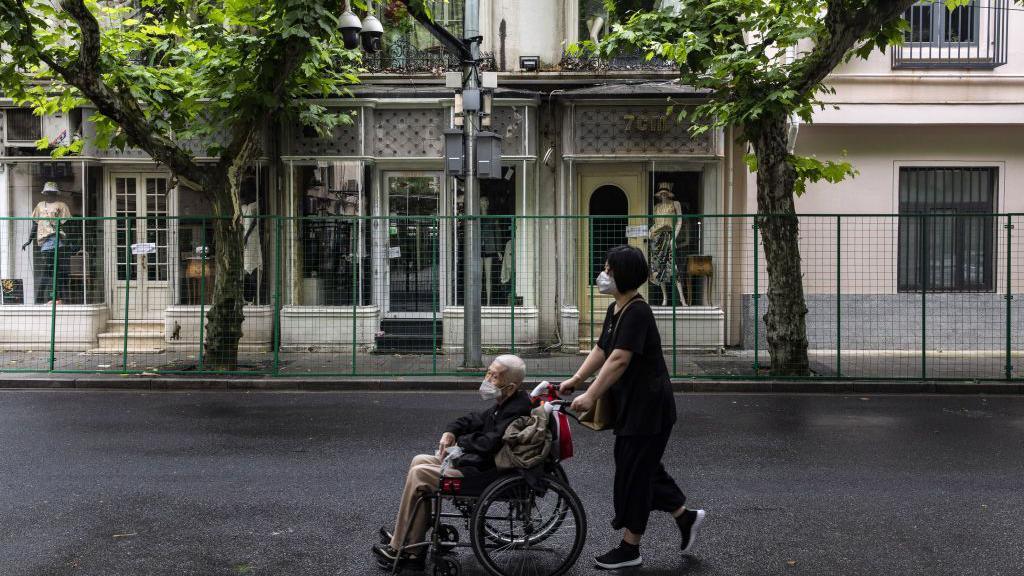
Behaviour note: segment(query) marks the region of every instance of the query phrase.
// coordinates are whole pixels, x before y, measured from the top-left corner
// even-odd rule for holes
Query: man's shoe
[[[417,571],[423,571],[425,568],[425,559],[422,555],[418,556],[414,556],[407,554],[399,556],[398,552],[389,545],[376,545],[371,548],[381,569],[392,570],[397,561],[399,569],[407,569]]]
[[[379,535],[381,545],[389,545],[393,539],[393,535],[386,527],[382,526],[379,530]]]
[[[697,510],[687,510],[680,516],[676,520],[681,533],[681,549],[684,554],[689,553],[695,544],[697,535],[702,524],[706,516],[706,512],[702,509]]]
[[[643,561],[639,551],[639,547],[622,542],[619,546],[605,554],[595,558],[595,564],[600,569],[613,570],[641,565]]]

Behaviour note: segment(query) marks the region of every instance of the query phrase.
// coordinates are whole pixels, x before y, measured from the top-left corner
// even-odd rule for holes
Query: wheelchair
[[[492,576],[561,576],[573,566],[582,552],[587,531],[586,517],[581,501],[570,486],[561,462],[574,454],[568,417],[576,418],[566,410],[568,404],[559,399],[556,386],[543,382],[530,393],[535,405],[544,405],[553,435],[551,454],[543,466],[541,483],[530,479],[519,470],[483,473],[463,478],[442,477],[437,490],[419,497],[414,508],[416,514],[425,509],[429,509],[428,534],[425,542],[404,545],[399,551],[400,555],[426,549],[428,572],[436,576],[460,576],[461,565],[455,551],[460,548],[471,548],[478,562]],[[400,574],[403,565],[401,559],[392,566],[391,574]],[[467,531],[468,542],[462,541],[457,524]],[[449,454],[442,467],[442,472],[449,466],[452,458]]]

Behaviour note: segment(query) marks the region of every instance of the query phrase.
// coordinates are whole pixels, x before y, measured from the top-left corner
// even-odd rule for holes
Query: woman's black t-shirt
[[[621,378],[609,388],[616,411],[615,435],[655,435],[667,433],[676,422],[676,408],[669,375],[662,350],[661,340],[651,308],[643,299],[638,296],[623,312],[615,314],[615,303],[609,306],[598,345],[609,358],[615,348],[630,351],[634,354]],[[619,324],[613,339],[616,320]]]

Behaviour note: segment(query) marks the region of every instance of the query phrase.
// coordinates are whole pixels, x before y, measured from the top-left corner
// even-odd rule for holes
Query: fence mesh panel
[[[435,215],[437,197],[404,190],[402,216],[334,216],[294,218],[246,214],[234,229],[242,258],[230,259],[218,239],[216,217],[174,217],[160,204],[161,190],[126,192],[120,216],[105,218],[11,218],[0,221],[3,293],[0,307],[5,327],[0,344],[0,371],[15,372],[217,373],[230,363],[237,373],[294,376],[419,376],[464,374],[465,283],[479,286],[481,351],[484,365],[500,353],[522,355],[531,376],[557,378],[571,375],[597,341],[612,298],[599,292],[595,282],[610,248],[626,243],[646,253],[651,273],[639,290],[652,306],[671,375],[680,378],[764,378],[773,374],[765,319],[772,307],[765,236],[775,223],[770,216],[657,214],[568,217],[483,215],[475,219]],[[864,379],[1020,379],[1024,352],[1024,215],[942,214],[905,215],[808,215],[798,217],[802,287],[806,305],[809,377]],[[478,281],[464,268],[465,239],[470,228],[479,235]],[[230,306],[213,307],[220,275],[234,297]],[[223,357],[222,342],[238,338],[237,363]]]

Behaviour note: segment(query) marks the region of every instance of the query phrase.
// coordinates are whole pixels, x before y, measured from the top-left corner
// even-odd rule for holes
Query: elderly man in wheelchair
[[[571,456],[572,449],[564,403],[557,397],[557,388],[544,382],[529,395],[520,389],[525,377],[525,363],[515,355],[502,355],[493,361],[480,388],[481,397],[496,403],[485,410],[459,418],[447,426],[435,454],[420,454],[411,460],[393,532],[382,526],[379,533],[381,542],[371,548],[380,567],[396,574],[403,570],[423,571],[432,563],[434,576],[459,576],[461,566],[453,551],[468,546],[487,572],[493,576],[520,574],[558,576],[570,568],[581,553],[587,529],[581,502],[569,486],[559,461]],[[469,534],[468,543],[460,542],[459,527],[444,520],[458,521]],[[443,510],[448,501],[450,511]]]

